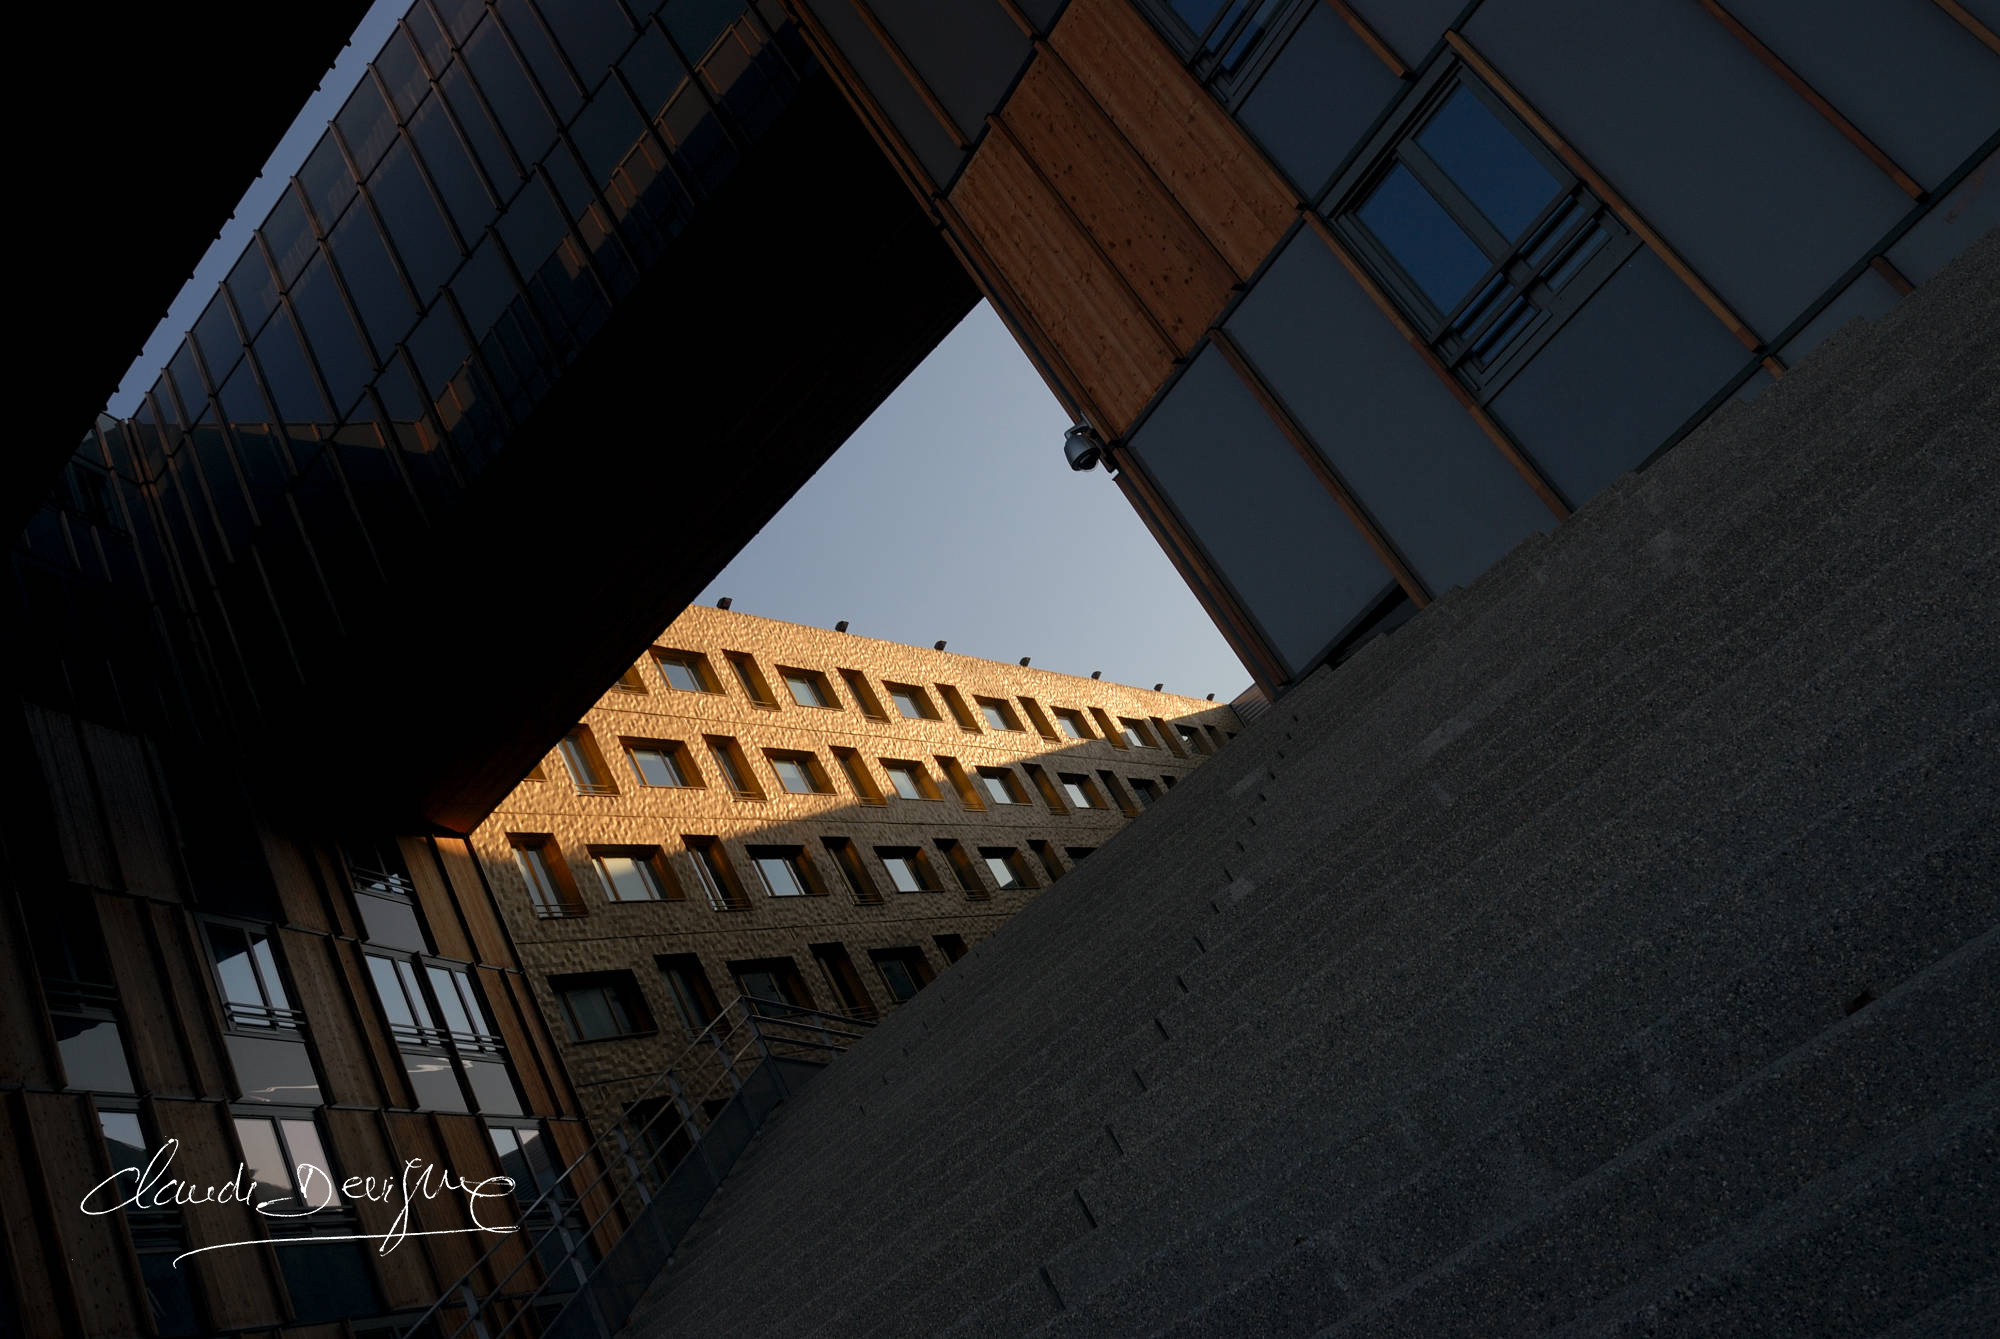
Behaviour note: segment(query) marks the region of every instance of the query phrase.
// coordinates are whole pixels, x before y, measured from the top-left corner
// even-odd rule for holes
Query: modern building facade
[[[2000,14],[1988,0],[1854,3],[1294,0],[664,0],[416,0],[134,414],[9,454],[27,478],[6,500],[26,521],[9,553],[0,770],[22,797],[0,813],[8,896],[0,907],[0,1299],[32,1334],[305,1334],[431,1300],[471,1259],[456,1237],[421,1238],[382,1258],[335,1243],[268,1245],[274,1227],[226,1204],[94,1217],[74,1208],[91,1185],[175,1141],[178,1176],[218,1184],[244,1163],[280,1185],[315,1152],[355,1176],[417,1160],[542,1178],[586,1127],[500,888],[521,866],[470,836],[769,517],[982,294],[995,305],[1260,684],[1275,693],[1476,574],[1735,399],[1754,396],[1846,318],[1879,310],[1994,225]],[[196,258],[118,245],[121,291],[149,310]],[[90,38],[150,72],[173,52],[116,22]],[[245,127],[282,125],[291,108],[252,103],[283,80],[230,82]],[[993,810],[903,843],[955,881],[936,837],[970,843]],[[975,756],[972,733],[939,723],[928,759]],[[87,419],[111,385],[83,401],[48,405],[52,423]],[[387,1211],[361,1199],[342,1211],[377,1232]],[[554,817],[524,832],[598,842]],[[673,837],[744,838],[722,820]],[[67,402],[72,382],[53,376],[32,392]],[[257,1240],[165,1267],[182,1250]],[[1095,741],[1090,776],[1121,762]]]
[[[697,606],[682,615],[470,837],[586,1115],[602,1129],[715,1019],[722,1004],[740,995],[873,1021],[895,1008],[1220,749],[1239,724],[1227,705]]]
[[[963,0],[803,0],[795,7],[813,45],[1075,420],[1093,431],[1122,487],[1261,683],[1278,688],[1477,573],[1673,443],[1731,398],[1750,398],[1845,321],[1878,314],[2000,220],[1993,156],[2000,127],[2000,12],[1990,5],[1901,0],[1805,5],[1748,0],[1423,0]],[[1212,487],[1223,460],[1233,487]]]

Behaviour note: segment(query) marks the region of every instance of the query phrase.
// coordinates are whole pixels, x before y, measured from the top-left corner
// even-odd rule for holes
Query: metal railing
[[[399,1329],[402,1339],[556,1339],[561,1335],[610,1339],[623,1325],[645,1290],[765,1118],[807,1076],[862,1037],[873,1021],[745,996],[734,1000],[669,1067],[625,1101],[622,1115],[521,1210],[517,1224],[457,1279],[425,1312]]]

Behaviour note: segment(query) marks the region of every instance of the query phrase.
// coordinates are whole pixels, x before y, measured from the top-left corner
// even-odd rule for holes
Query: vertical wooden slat
[[[197,1092],[170,988],[155,970],[155,959],[151,947],[150,919],[144,904],[119,894],[99,893],[96,897],[98,916],[137,1071],[134,1077],[141,1091],[193,1098]]]
[[[1974,16],[1955,0],[1933,0],[1936,4],[1977,39],[1996,54],[2000,56],[2000,36]]]
[[[400,1178],[400,1161],[384,1136],[375,1112],[329,1108],[323,1112],[336,1173],[344,1180],[349,1177]],[[364,1243],[385,1302],[391,1308],[428,1306],[450,1280],[438,1278],[430,1268],[428,1258],[415,1242],[406,1242],[384,1255],[379,1241]],[[387,1234],[399,1206],[358,1197],[351,1199],[362,1234]]]
[[[1375,31],[1372,26],[1345,0],[1324,0],[1327,5],[1398,78],[1407,78],[1410,72],[1397,54]]]
[[[313,933],[280,929],[277,935],[299,999],[294,1003],[305,1013],[312,1041],[329,1088],[328,1102],[378,1106],[385,1099],[352,1001],[344,997],[345,979],[333,959],[334,941]]]
[[[272,1248],[261,1243],[266,1237],[260,1217],[247,1205],[208,1203],[185,1206],[181,1211],[191,1247],[219,1246],[225,1243],[258,1242],[205,1252],[181,1263],[180,1269],[195,1271],[216,1324],[222,1328],[280,1324],[287,1317],[283,1286]],[[215,1103],[150,1099],[149,1104],[162,1139],[180,1139],[171,1175],[197,1186],[222,1185],[234,1178],[241,1160],[226,1107]]]

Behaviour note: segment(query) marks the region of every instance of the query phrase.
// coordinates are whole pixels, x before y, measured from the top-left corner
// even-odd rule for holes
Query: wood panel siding
[[[34,704],[24,704],[28,730],[41,766],[55,820],[55,833],[70,881],[97,888],[120,888],[119,873],[73,719]]]
[[[15,966],[0,974],[0,1072],[11,1082],[51,1088],[59,1085],[54,1063],[55,1046],[26,933],[16,906],[0,903],[0,961]]]
[[[1106,437],[1122,434],[1167,376],[1177,353],[1161,338],[1148,311],[1039,177],[1034,167],[1006,136],[989,135],[964,171],[950,199],[1037,325],[1055,345],[1055,355],[1074,370],[1109,421],[1095,425]]]
[[[1177,353],[1190,349],[1223,306],[1237,275],[1060,61],[1036,60],[1006,104],[1001,119],[1026,153],[1171,338]]]
[[[165,900],[181,900],[178,841],[161,800],[149,743],[142,737],[85,721],[80,727],[84,748],[101,798],[107,833],[126,891]]]
[[[220,1000],[207,966],[207,957],[199,942],[199,933],[192,919],[180,909],[162,905],[149,906],[151,930],[158,946],[156,966],[184,1027],[191,1078],[201,1096],[224,1098],[229,1092],[229,1070],[221,1028]]]
[[[527,1110],[540,1114],[560,1109],[557,1099],[546,1079],[534,1038],[520,1015],[516,1001],[510,992],[504,974],[494,969],[481,967],[475,969],[479,985],[520,1086]]]
[[[479,962],[506,967],[517,966],[517,959],[485,880],[468,845],[461,837],[437,837],[433,842],[435,864],[442,869],[460,913],[473,950],[469,957]]]
[[[463,898],[454,898],[437,861],[426,840],[415,837],[398,838],[398,848],[415,887],[415,899],[436,951],[440,956],[469,961],[476,955],[454,902],[463,903]]]
[[[271,1247],[263,1245],[245,1245],[203,1253],[179,1267],[193,1269],[217,1328],[274,1324],[286,1315],[283,1288]],[[221,1104],[154,1099],[149,1102],[161,1140],[179,1139],[172,1170],[173,1177],[199,1187],[220,1186],[233,1180],[241,1160],[227,1110]],[[249,1205],[210,1202],[184,1206],[181,1210],[191,1248],[266,1239],[261,1218]]]
[[[378,1112],[328,1108],[323,1111],[336,1172],[343,1180],[349,1177],[401,1178],[401,1161],[387,1140]],[[430,1268],[428,1258],[415,1241],[407,1241],[383,1255],[377,1242],[369,1244],[368,1251],[385,1304],[391,1308],[428,1306],[450,1280],[438,1278]],[[364,1197],[347,1197],[357,1216],[362,1234],[388,1233],[400,1208],[400,1203],[371,1201]]]
[[[501,975],[511,996],[518,1024],[527,1038],[549,1100],[548,1106],[532,1109],[549,1114],[577,1116],[580,1108],[562,1060],[548,1019],[524,975],[518,972],[508,972]],[[510,1056],[525,1085],[529,1052]]]
[[[73,1311],[85,1335],[141,1333],[146,1302],[137,1284],[136,1263],[119,1215],[85,1215],[76,1209],[85,1192],[111,1173],[92,1105],[87,1098],[63,1094],[23,1093],[5,1123],[6,1154],[0,1156],[9,1198],[21,1193],[40,1202],[40,1213],[8,1214],[7,1241],[23,1274],[20,1296],[33,1328],[54,1321],[40,1333],[70,1332],[64,1316]]]
[[[624,1229],[626,1216],[621,1212],[605,1212],[613,1206],[612,1195],[604,1182],[597,1180],[606,1171],[601,1157],[594,1152],[586,1158],[592,1138],[589,1128],[580,1122],[550,1121],[547,1126],[556,1147],[558,1164],[565,1167],[583,1158],[571,1180],[572,1189],[589,1186],[588,1190],[579,1190],[579,1203],[586,1223],[604,1217],[593,1237],[599,1250],[608,1252]]]
[[[460,1230],[472,1226],[463,1193],[447,1192],[428,1199],[420,1194],[412,1198],[411,1230],[443,1233],[418,1239],[436,1276],[447,1286],[464,1274],[486,1250],[491,1242]],[[414,1159],[413,1175],[420,1175],[426,1165],[456,1171],[432,1117],[424,1113],[386,1112],[383,1117],[398,1170]]]
[[[1047,40],[1134,149],[1241,277],[1248,278],[1291,224],[1296,203],[1283,180],[1221,106],[1187,71],[1180,59],[1127,0],[1071,0]]]
[[[159,972],[152,940],[153,928],[145,904],[117,894],[99,893],[95,899],[110,968],[123,1012],[139,1090],[173,1096],[194,1097],[202,1094],[188,1053],[191,1048],[185,1017],[178,1009],[169,983]]]
[[[291,926],[328,933],[341,932],[352,933],[351,927],[343,928],[331,912],[313,855],[310,850],[267,829],[259,829],[262,849],[275,886],[284,922]]]
[[[383,1104],[385,1096],[361,1022],[340,967],[332,955],[337,952],[334,942],[321,935],[281,929],[277,933],[298,999],[294,1002],[305,1014],[331,1102],[367,1106]]]

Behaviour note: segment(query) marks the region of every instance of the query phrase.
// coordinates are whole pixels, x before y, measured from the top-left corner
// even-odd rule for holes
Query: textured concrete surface
[[[1849,327],[1751,403],[1732,405],[1669,455],[1334,671],[1323,671],[1257,719],[1232,747],[892,1018],[771,1124],[632,1321],[639,1339],[715,1336],[1925,1335],[1989,1334],[2000,1241],[2000,824],[2000,236],[1992,236],[1876,323]]]

